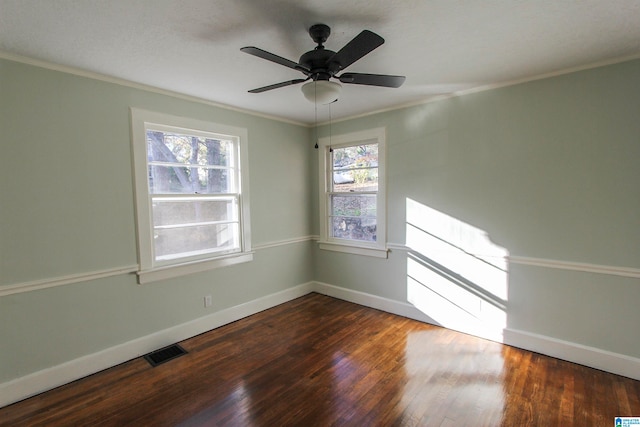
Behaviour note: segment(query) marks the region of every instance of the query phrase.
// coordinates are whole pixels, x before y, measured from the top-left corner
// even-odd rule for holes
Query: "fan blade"
[[[327,63],[331,72],[334,73],[346,68],[384,43],[384,39],[380,36],[368,30],[364,30],[359,34],[340,50],[331,57]]]
[[[241,51],[273,62],[302,72],[307,75],[311,72],[297,63],[287,59],[271,53],[253,46],[248,47],[244,47],[240,49]]]
[[[400,87],[404,82],[406,78],[405,76],[382,75],[376,74],[352,73],[344,73],[337,78],[343,83],[357,84],[377,86],[396,88]]]
[[[293,80],[287,81],[258,88],[247,91],[250,93],[261,93],[266,91],[283,87],[287,86],[301,83],[306,81],[309,79],[295,79]]]

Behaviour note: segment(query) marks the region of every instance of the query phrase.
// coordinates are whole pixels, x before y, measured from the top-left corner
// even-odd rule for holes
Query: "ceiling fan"
[[[328,38],[330,34],[330,27],[324,24],[317,24],[309,27],[309,34],[317,45],[314,49],[303,54],[297,63],[253,46],[243,47],[241,51],[302,72],[306,77],[282,82],[250,90],[249,93],[259,93],[291,85],[307,82],[302,88],[305,97],[311,101],[323,104],[334,102],[337,98],[341,88],[340,84],[329,81],[333,78],[337,79],[342,83],[398,88],[405,82],[405,76],[356,73],[348,73],[337,74],[384,43],[384,38],[368,30],[364,30],[337,52],[326,49],[323,44]]]

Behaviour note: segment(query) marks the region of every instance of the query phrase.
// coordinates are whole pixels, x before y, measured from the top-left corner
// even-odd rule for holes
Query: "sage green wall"
[[[405,242],[405,204],[408,197],[485,231],[493,241],[515,256],[640,268],[640,169],[636,164],[640,156],[640,60],[474,94],[333,124],[333,134],[386,126],[388,133],[388,242]],[[146,91],[8,61],[0,59],[0,122],[2,155],[0,159],[0,286],[137,264],[130,151],[129,106],[248,128],[250,143],[249,159],[253,245],[259,245],[318,234],[317,161],[307,128]],[[136,285],[132,274],[0,297],[0,382],[7,381],[315,279],[319,281],[405,302],[406,298],[406,253],[394,249],[387,260],[322,251],[309,241],[257,250],[253,262],[142,286]],[[638,333],[640,290],[638,279],[510,264],[509,269],[508,327],[640,358]],[[201,297],[212,294],[215,306],[205,310]]]
[[[332,124],[333,135],[383,126],[387,127],[388,171],[388,242],[405,243],[405,205],[407,197],[487,232],[490,239],[512,256],[640,269],[640,69],[638,60],[462,96]],[[640,337],[637,326],[640,322],[640,279],[527,266],[513,262],[509,265],[508,327],[640,358]],[[340,254],[319,250],[316,262],[316,280],[406,302],[406,253],[395,250],[387,260]],[[326,136],[328,129],[324,126],[320,132]],[[334,115],[340,114],[337,103]]]
[[[134,107],[247,128],[249,136],[250,191],[252,244],[258,247],[253,262],[141,286],[136,284],[135,275],[124,275],[0,297],[0,382],[19,377],[227,308],[313,280],[311,241],[260,249],[259,245],[312,235],[309,163],[313,153],[307,128],[151,92],[0,59],[0,114],[1,144],[0,169],[0,286],[137,265],[131,154],[129,107]],[[213,308],[203,308],[203,295],[213,295]]]

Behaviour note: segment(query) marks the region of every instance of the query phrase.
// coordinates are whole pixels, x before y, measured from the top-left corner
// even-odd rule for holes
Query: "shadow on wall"
[[[507,261],[508,251],[491,242],[486,232],[424,205],[414,200],[406,198],[406,244],[409,249],[407,260],[407,297],[409,302],[441,326],[503,343],[503,331],[507,324],[508,277]]]

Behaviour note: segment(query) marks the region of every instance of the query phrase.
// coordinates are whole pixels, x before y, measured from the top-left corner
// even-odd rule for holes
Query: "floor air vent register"
[[[174,344],[152,352],[142,357],[148,361],[150,365],[154,367],[163,363],[167,362],[188,353],[187,351],[177,344]]]

